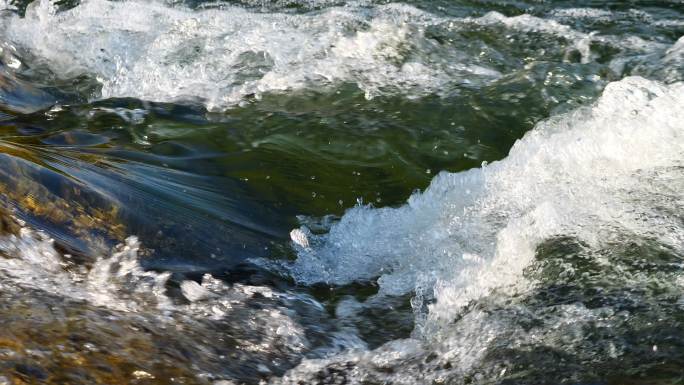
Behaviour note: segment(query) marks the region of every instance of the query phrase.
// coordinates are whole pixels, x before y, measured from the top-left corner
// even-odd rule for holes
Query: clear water
[[[101,384],[541,384],[669,384],[683,382],[684,348],[684,29],[684,5],[679,1],[408,1],[113,1],[17,2],[0,0],[0,319],[0,383]]]

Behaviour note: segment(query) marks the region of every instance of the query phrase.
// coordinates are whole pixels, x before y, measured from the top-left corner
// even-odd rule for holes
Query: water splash
[[[489,371],[502,370],[501,360],[494,360],[501,339],[527,346],[547,345],[582,358],[585,351],[621,351],[610,338],[591,348],[582,343],[587,327],[606,329],[625,322],[625,315],[610,307],[592,309],[581,303],[557,307],[546,304],[541,307],[510,304],[534,298],[537,287],[562,283],[565,275],[545,277],[528,273],[537,266],[541,246],[556,239],[571,238],[583,251],[583,257],[600,266],[626,262],[605,260],[606,249],[614,251],[629,238],[635,242],[653,243],[675,255],[684,255],[684,230],[680,211],[684,205],[684,168],[683,83],[668,86],[636,77],[609,84],[600,99],[592,106],[546,120],[514,145],[506,159],[464,173],[440,173],[425,192],[414,194],[403,207],[378,209],[362,205],[351,209],[323,235],[311,235],[305,227],[299,231],[308,234],[309,249],[295,243],[299,256],[291,270],[300,283],[325,282],[336,285],[377,279],[381,296],[415,293],[413,304],[417,317],[416,340],[394,342],[374,351],[304,364],[283,381],[292,384],[314,373],[324,377],[339,365],[355,368],[353,383],[380,377],[403,385],[456,377],[483,365],[485,359],[496,362],[485,369]],[[626,266],[616,266],[614,271],[601,273],[629,286],[642,287],[654,277],[625,273]],[[577,334],[548,327],[535,328],[533,332],[524,331],[525,313],[550,325],[576,325]],[[668,296],[682,294],[677,283],[681,268],[661,279]],[[383,366],[372,362],[394,358],[389,367],[406,368],[395,375],[381,375]],[[431,353],[439,363],[420,369]],[[449,362],[459,363],[452,371],[436,367]],[[563,274],[574,276],[576,269],[565,266]],[[488,305],[470,308],[481,301]],[[481,378],[492,378],[494,371]]]
[[[261,98],[264,94],[333,89],[344,83],[355,84],[368,98],[398,94],[413,98],[435,94],[449,97],[462,88],[478,87],[496,81],[531,56],[551,57],[543,50],[529,49],[525,59],[507,51],[506,45],[527,34],[540,35],[551,46],[566,50],[566,61],[576,51],[585,65],[598,58],[593,45],[602,44],[625,52],[610,60],[617,61],[611,68],[624,70],[625,62],[641,55],[659,54],[669,48],[663,44],[632,37],[612,36],[581,32],[554,20],[527,15],[508,17],[493,11],[481,17],[452,18],[435,15],[406,4],[366,5],[353,3],[338,7],[328,7],[314,13],[261,12],[233,6],[197,10],[155,2],[88,0],[74,8],[60,12],[47,0],[32,3],[24,17],[5,16],[3,36],[36,60],[31,62],[46,66],[60,78],[67,79],[84,75],[99,81],[101,89],[95,98],[130,97],[156,101],[200,100],[211,110],[219,110]],[[494,42],[487,38],[472,45],[465,36],[492,28]]]

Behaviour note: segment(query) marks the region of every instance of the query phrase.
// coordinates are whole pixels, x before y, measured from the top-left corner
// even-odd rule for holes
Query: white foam
[[[671,82],[680,81],[684,81],[684,36],[682,36],[673,46],[667,49],[664,57],[662,60],[667,66],[662,71],[665,72],[664,79]]]
[[[540,242],[557,235],[574,236],[591,245],[609,241],[618,233],[630,233],[651,237],[676,248],[681,248],[684,231],[673,218],[663,217],[646,198],[655,192],[648,187],[667,175],[681,184],[681,172],[675,168],[681,166],[684,152],[684,87],[681,83],[669,87],[634,77],[610,84],[595,105],[541,123],[514,146],[506,159],[481,168],[454,174],[440,173],[425,192],[412,195],[405,207],[376,209],[368,206],[359,206],[349,210],[324,236],[309,236],[310,248],[299,248],[299,256],[292,270],[298,280],[305,283],[322,282],[341,284],[378,278],[382,294],[400,294],[414,291],[439,298],[437,305],[445,318],[469,300],[491,292],[494,288],[521,285],[521,271],[531,261]],[[668,190],[672,200],[682,200],[682,191]]]
[[[504,340],[509,347],[550,345],[575,355],[590,354],[598,350],[617,358],[621,348],[610,340],[600,340],[587,353],[584,326],[607,327],[629,317],[610,308],[588,309],[579,304],[543,307],[532,317],[546,321],[531,330],[521,326],[531,309],[502,302],[501,311],[462,310],[467,303],[487,296],[489,301],[502,301],[532,289],[537,283],[524,278],[523,270],[533,262],[537,246],[543,241],[557,237],[573,237],[591,250],[625,239],[643,238],[653,240],[680,253],[684,252],[684,228],[681,221],[684,194],[684,84],[663,85],[634,76],[608,85],[602,96],[593,106],[546,120],[515,144],[507,158],[481,168],[455,174],[439,173],[425,192],[414,194],[403,207],[377,209],[362,205],[349,210],[324,236],[309,236],[310,248],[298,248],[299,257],[292,270],[297,279],[306,283],[321,281],[339,284],[378,278],[380,296],[415,291],[416,327],[413,339],[395,341],[371,352],[353,352],[329,359],[305,361],[283,378],[282,383],[304,382],[328,366],[353,363],[354,381],[372,378],[399,384],[438,382],[482,364],[485,355]],[[421,370],[423,359],[432,351],[438,363]],[[382,369],[386,362],[396,370],[387,375]],[[451,370],[440,369],[445,362],[457,363]],[[634,275],[631,280],[644,280],[648,277]],[[356,308],[345,303],[344,312]]]
[[[295,360],[314,349],[317,356],[326,356],[352,347],[365,346],[353,329],[347,327],[337,328],[330,326],[326,336],[331,343],[311,342],[307,333],[322,333],[324,326],[320,324],[326,310],[315,300],[306,294],[275,290],[268,287],[226,283],[208,274],[204,275],[201,282],[181,281],[180,289],[187,302],[172,298],[166,290],[170,274],[143,270],[140,261],[140,243],[136,237],[130,237],[110,253],[98,258],[89,267],[72,261],[72,257],[58,252],[52,239],[44,233],[23,227],[18,234],[0,237],[0,290],[17,293],[38,300],[45,294],[71,302],[83,302],[117,312],[119,316],[137,317],[181,329],[211,333],[217,333],[210,326],[212,322],[229,322],[241,331],[235,341],[239,350],[249,357],[257,357],[277,353]],[[317,322],[314,326],[306,323]]]
[[[602,42],[626,51],[626,55],[617,55],[611,68],[620,69],[631,56],[664,52],[668,46],[629,35],[611,36],[580,32],[556,20],[541,18],[526,14],[509,17],[497,12],[490,12],[481,17],[452,18],[435,15],[405,4],[372,5],[361,2],[332,7],[304,14],[258,11],[232,6],[194,10],[162,2],[86,0],[73,9],[60,12],[47,0],[38,0],[29,6],[24,18],[11,14],[3,16],[0,37],[30,54],[32,65],[44,65],[65,80],[81,75],[97,79],[102,85],[101,93],[93,98],[132,97],[155,101],[202,100],[210,109],[220,110],[272,93],[288,93],[311,89],[321,91],[347,83],[355,84],[370,98],[380,95],[399,94],[412,98],[429,94],[452,95],[459,86],[479,86],[499,79],[503,75],[498,71],[515,63],[500,63],[479,55],[490,50],[481,42],[482,52],[463,44],[460,32],[469,30],[474,25],[488,27],[501,26],[515,34],[537,33],[554,36],[560,40],[557,49],[580,52],[583,64],[596,59],[591,47],[593,42]],[[559,21],[596,12],[588,10],[568,10],[560,13]],[[654,58],[644,56],[642,60],[649,64]],[[432,38],[436,30],[441,39]]]
[[[12,11],[16,10],[16,7],[12,4],[11,0],[0,0],[0,11],[8,10],[12,10]]]
[[[592,19],[605,22],[614,17],[614,13],[608,10],[603,9],[591,8],[564,8],[552,11],[551,14],[554,17],[562,19]]]
[[[519,16],[508,17],[496,11],[492,11],[479,18],[467,18],[466,20],[482,25],[501,24],[514,29],[527,32],[538,32],[556,35],[565,37],[569,39],[573,39],[584,36],[584,34],[574,30],[570,27],[553,20],[544,19],[527,14],[517,15]]]
[[[580,304],[549,306],[543,310],[543,315],[538,315],[537,324],[531,327],[519,321],[529,316],[524,308],[512,308],[509,313],[502,313],[473,310],[460,319],[457,326],[451,329],[448,335],[443,334],[429,346],[414,338],[391,341],[373,351],[357,352],[348,352],[332,358],[304,360],[301,364],[287,373],[283,378],[271,382],[277,384],[298,384],[312,382],[333,371],[325,368],[349,367],[347,381],[352,384],[361,384],[368,382],[414,385],[430,383],[451,383],[473,373],[481,379],[491,380],[506,375],[507,367],[495,363],[492,368],[482,364],[487,354],[503,345],[509,349],[542,346],[552,346],[564,352],[575,354],[589,361],[596,350],[614,358],[622,353],[612,340],[593,341],[593,350],[586,350],[587,339],[591,334],[587,331],[588,327],[609,328],[630,316],[626,313],[618,313],[609,308],[588,309]],[[324,376],[324,381],[333,378]],[[433,358],[426,361],[426,355]]]
[[[244,307],[247,301],[255,295],[274,300],[274,307],[263,310],[275,318],[271,323],[285,323],[286,314],[280,314],[279,302],[295,301],[306,302],[309,306],[322,309],[319,304],[308,296],[275,291],[267,287],[237,284],[229,285],[207,274],[200,283],[193,281],[183,281],[180,286],[181,292],[190,304],[174,303],[168,295],[166,287],[171,273],[147,271],[140,265],[140,241],[133,236],[126,239],[125,243],[119,245],[108,255],[100,256],[89,266],[74,263],[71,256],[62,254],[55,249],[54,240],[42,232],[23,227],[19,234],[0,237],[0,286],[8,290],[38,290],[73,300],[88,302],[93,305],[117,311],[148,315],[154,317],[172,313],[202,319],[218,320],[230,314],[233,308]],[[300,326],[290,325],[293,330]]]
[[[467,23],[489,26],[503,26],[507,29],[524,33],[539,33],[557,37],[569,43],[565,50],[566,56],[574,50],[581,55],[581,63],[586,64],[596,60],[597,54],[592,51],[591,44],[596,43],[607,45],[624,51],[610,60],[609,67],[619,76],[626,76],[623,72],[625,63],[630,62],[637,66],[628,74],[643,76],[667,82],[682,81],[681,74],[684,68],[681,63],[675,63],[667,62],[664,58],[670,45],[654,40],[647,40],[636,35],[629,34],[621,35],[605,35],[594,31],[586,33],[574,29],[562,22],[571,22],[577,18],[593,18],[604,21],[613,20],[618,14],[607,11],[602,11],[589,8],[573,8],[562,10],[557,10],[550,14],[559,20],[541,18],[527,14],[509,17],[494,11],[477,18],[468,17],[462,20]],[[650,70],[642,70],[638,67],[646,67]],[[637,16],[646,18],[651,16],[647,15]],[[629,12],[627,14],[638,17]],[[672,74],[677,72],[679,76]]]
[[[89,269],[72,263],[69,256],[64,256],[55,250],[54,241],[44,233],[27,228],[22,228],[19,234],[0,238],[0,252],[7,256],[0,259],[0,271],[3,276],[3,281],[29,289],[36,289],[73,299],[87,301],[97,306],[101,306],[120,311],[133,312],[152,307],[160,309],[168,308],[171,304],[165,294],[165,285],[169,275],[143,271],[138,260],[139,241],[134,237],[129,238],[108,256],[98,258]]]
[[[48,0],[40,0],[29,7],[25,18],[12,17],[5,20],[6,38],[30,52],[60,76],[67,78],[83,74],[96,77],[103,85],[100,97],[136,97],[149,100],[166,101],[195,97],[205,100],[209,108],[220,108],[233,105],[251,96],[260,97],[263,93],[299,90],[313,86],[318,89],[341,83],[355,83],[370,97],[385,93],[399,92],[412,96],[440,92],[454,84],[488,81],[501,75],[479,64],[477,59],[425,37],[425,28],[441,19],[409,6],[392,4],[373,8],[358,6],[331,8],[312,14],[265,13],[227,6],[220,9],[192,10],[156,2],[87,0],[74,9],[57,13]]]

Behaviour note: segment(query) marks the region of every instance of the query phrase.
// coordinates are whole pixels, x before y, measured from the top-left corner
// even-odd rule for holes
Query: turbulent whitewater
[[[335,8],[310,15],[291,15],[251,12],[239,7],[223,7],[219,10],[202,10],[172,9],[154,2],[127,2],[89,1],[74,9],[55,15],[55,9],[45,0],[29,8],[26,18],[8,20],[8,36],[33,54],[48,61],[51,68],[61,76],[73,77],[86,73],[102,82],[101,98],[132,96],[155,101],[201,98],[210,108],[230,107],[247,97],[260,97],[264,92],[292,91],[349,81],[357,83],[369,97],[393,90],[410,93],[415,96],[438,91],[455,82],[483,82],[500,77],[500,72],[477,64],[480,60],[456,49],[441,47],[425,37],[424,28],[448,22],[408,6],[390,5],[375,9],[363,7]]]
[[[0,321],[0,383],[147,384],[651,384],[680,382],[684,351],[684,10],[677,2],[607,2],[602,7],[580,0],[561,5],[533,2],[250,1],[0,1]]]
[[[427,372],[419,368],[403,369],[392,379],[392,383],[417,383],[455,374],[434,372],[435,366],[454,359],[459,369],[468,372],[469,366],[480,364],[492,342],[508,333],[521,333],[519,344],[530,344],[530,340],[553,344],[557,332],[544,330],[518,331],[512,321],[474,311],[463,316],[464,309],[486,296],[497,302],[506,297],[526,297],[538,287],[550,284],[547,277],[537,277],[529,269],[537,269],[541,244],[561,240],[581,245],[583,257],[600,268],[615,269],[618,262],[601,251],[624,242],[651,242],[680,257],[684,251],[684,228],[682,222],[684,175],[684,107],[684,85],[678,83],[668,87],[640,78],[629,78],[608,85],[596,104],[543,122],[512,147],[508,158],[464,173],[437,175],[425,192],[412,196],[404,207],[375,209],[363,205],[349,211],[326,234],[309,240],[314,246],[301,249],[292,273],[303,282],[321,281],[339,284],[377,278],[381,295],[399,295],[409,292],[417,293],[412,303],[421,321],[415,335],[419,341],[402,342],[395,353],[397,361],[415,361],[416,349],[439,350],[438,361]],[[615,309],[588,309],[579,302],[562,306],[549,322],[580,328],[601,314],[606,325],[616,321]],[[554,347],[572,354],[584,351],[582,332],[569,336],[570,345]],[[361,363],[391,355],[396,348],[391,345],[369,356],[346,358]],[[681,271],[670,275],[670,295],[683,296]],[[572,279],[580,273],[566,261],[555,278]],[[638,286],[643,277],[626,275],[624,284]],[[533,315],[538,309],[524,309]],[[613,345],[617,353],[625,348]],[[368,371],[379,370],[371,365]]]
[[[413,98],[430,94],[448,94],[457,85],[474,87],[494,81],[521,63],[507,62],[505,49],[467,42],[462,35],[470,30],[503,27],[513,31],[541,33],[572,42],[564,49],[563,56],[577,54],[582,64],[597,59],[589,46],[603,44],[630,51],[636,56],[667,56],[663,59],[682,69],[681,49],[632,37],[626,40],[610,35],[604,36],[576,31],[564,24],[527,15],[507,17],[493,10],[481,17],[440,17],[405,4],[372,5],[368,3],[352,3],[302,14],[258,12],[230,5],[207,9],[192,10],[181,7],[170,8],[163,3],[153,2],[89,0],[72,9],[61,12],[47,0],[30,4],[23,18],[8,16],[4,22],[5,35],[14,45],[36,57],[34,64],[43,64],[61,78],[74,78],[84,74],[97,79],[101,87],[94,98],[133,97],[154,101],[201,100],[210,109],[222,109],[270,92],[293,92],[315,88],[320,89],[347,82],[355,83],[369,98],[388,93],[401,93]],[[681,73],[668,66],[664,77],[671,81],[681,80]],[[609,65],[619,73],[624,71],[625,59],[617,58]],[[658,70],[643,64],[642,72]]]

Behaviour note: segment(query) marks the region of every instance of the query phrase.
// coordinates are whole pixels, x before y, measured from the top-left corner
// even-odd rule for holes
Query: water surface
[[[10,383],[289,384],[569,383],[574,384],[678,384],[684,358],[682,262],[684,255],[684,7],[679,1],[407,1],[120,1],[0,2],[0,320],[0,380]]]

